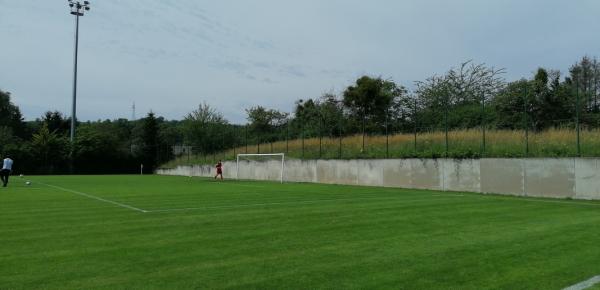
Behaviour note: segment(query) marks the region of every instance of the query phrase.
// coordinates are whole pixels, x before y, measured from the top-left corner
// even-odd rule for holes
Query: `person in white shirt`
[[[3,184],[3,187],[7,187],[10,175],[12,170],[13,161],[11,158],[7,156],[3,161],[3,166],[1,170],[0,171],[0,178]]]

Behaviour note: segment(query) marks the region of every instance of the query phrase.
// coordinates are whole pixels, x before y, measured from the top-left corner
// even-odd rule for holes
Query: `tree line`
[[[24,121],[20,109],[13,103],[9,92],[0,91],[0,153],[14,157],[16,171],[30,174],[95,173],[138,173],[142,163],[146,172],[151,172],[159,165],[173,158],[172,145],[190,145],[195,153],[210,154],[229,148],[289,139],[360,134],[383,134],[397,132],[416,132],[476,128],[541,130],[558,127],[600,127],[600,64],[597,59],[585,56],[578,61],[563,75],[560,71],[540,68],[530,77],[508,82],[504,78],[504,70],[468,61],[444,73],[416,82],[413,92],[392,80],[374,76],[362,76],[338,94],[331,92],[321,96],[297,100],[291,113],[284,112],[258,105],[246,109],[248,123],[243,125],[231,123],[219,112],[204,102],[181,120],[167,120],[151,112],[139,120],[120,119],[77,122],[77,134],[73,143],[69,142],[70,119],[58,111],[50,111],[33,121]]]
[[[222,126],[228,124],[220,114],[204,104],[192,114],[216,115],[215,122],[207,121],[198,122],[188,116],[186,126],[202,131],[211,138],[193,139],[193,135],[186,134],[184,140],[201,152],[209,154],[224,144],[235,146],[272,142],[286,139],[310,138],[321,136],[331,137],[356,134],[382,134],[398,132],[421,132],[478,128],[512,130],[522,129],[541,130],[552,128],[600,128],[600,64],[597,59],[586,56],[571,66],[565,75],[559,71],[539,67],[530,77],[508,82],[504,78],[505,70],[470,61],[463,63],[441,75],[436,75],[416,83],[413,92],[391,80],[370,76],[361,77],[339,94],[325,93],[321,97],[296,100],[292,114],[260,106],[256,106],[246,109],[249,124],[241,129],[231,125],[229,130],[209,129],[211,125]]]

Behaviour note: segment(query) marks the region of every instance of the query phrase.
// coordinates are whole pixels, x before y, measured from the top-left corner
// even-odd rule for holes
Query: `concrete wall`
[[[528,159],[399,159],[377,160],[286,160],[284,175],[285,181],[375,186],[490,193],[525,196],[586,199],[600,199],[600,158],[532,158]],[[281,163],[277,161],[268,161],[264,162],[241,162],[239,169],[239,178],[259,180],[279,180]],[[199,176],[214,176],[213,166],[194,166],[171,169],[158,170],[157,174],[170,175]],[[236,162],[224,162],[224,178],[236,178]]]

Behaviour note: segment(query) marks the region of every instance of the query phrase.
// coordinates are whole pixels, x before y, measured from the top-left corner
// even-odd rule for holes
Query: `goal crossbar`
[[[254,156],[261,157],[267,156],[265,157],[272,156],[281,156],[281,163],[280,178],[280,182],[283,183],[284,181],[285,161],[285,153],[266,153],[264,154],[237,154],[236,163],[236,179],[239,179],[239,169],[240,157],[246,157],[246,156],[250,157]]]

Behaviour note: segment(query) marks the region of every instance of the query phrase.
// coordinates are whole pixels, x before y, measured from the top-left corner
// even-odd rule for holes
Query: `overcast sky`
[[[91,0],[93,9],[80,20],[78,119],[83,120],[131,118],[131,103],[136,102],[138,118],[151,110],[169,119],[180,119],[204,101],[215,107],[234,123],[245,122],[245,108],[258,104],[291,112],[295,99],[317,97],[326,92],[338,93],[360,76],[365,74],[389,78],[409,88],[418,80],[441,73],[469,59],[507,70],[506,79],[511,80],[530,75],[539,66],[565,71],[583,55],[600,56],[600,1],[594,0],[253,0],[228,0],[212,1],[190,0]],[[70,116],[74,36],[74,17],[70,15],[66,0],[0,0],[0,89],[10,92],[28,120],[37,118],[48,110],[58,110]]]

